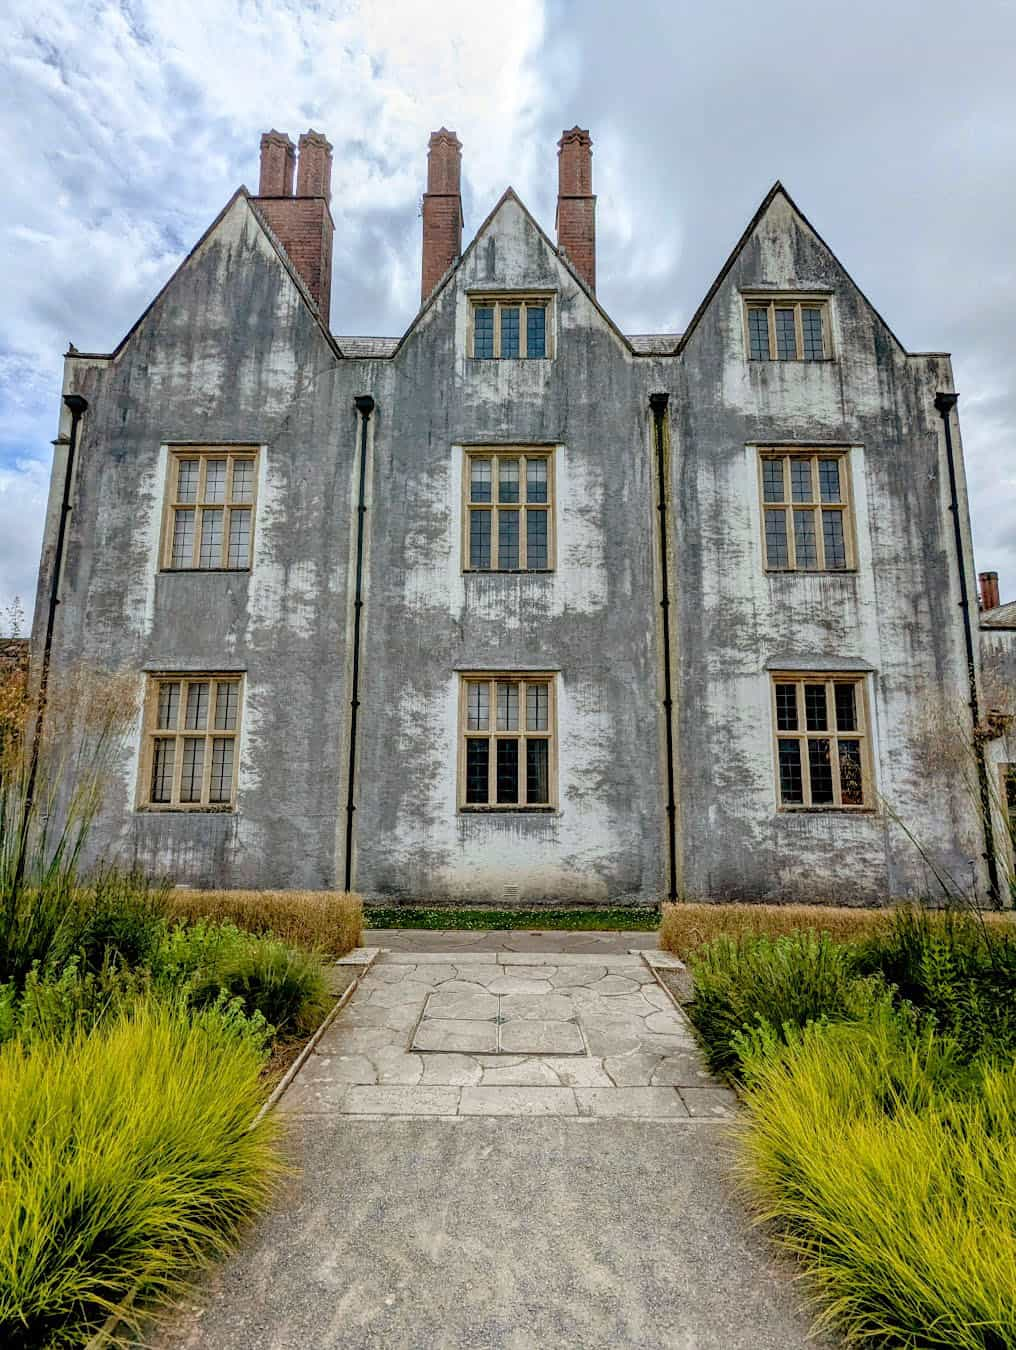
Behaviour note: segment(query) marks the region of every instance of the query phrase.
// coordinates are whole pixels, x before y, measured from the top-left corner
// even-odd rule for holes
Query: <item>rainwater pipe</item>
[[[347,787],[344,887],[348,893],[352,884],[355,800],[355,775],[359,701],[360,650],[363,601],[363,563],[366,507],[366,479],[369,421],[376,404],[371,395],[360,395],[353,400],[360,419],[359,480],[357,514],[357,530],[350,713],[349,749]]]
[[[664,424],[669,402],[669,394],[665,392],[650,393],[649,401],[653,419],[657,479],[660,568],[661,580],[661,612],[664,690],[663,705],[666,748],[668,866],[668,900],[677,901],[677,856],[672,681],[670,616],[666,462]]]

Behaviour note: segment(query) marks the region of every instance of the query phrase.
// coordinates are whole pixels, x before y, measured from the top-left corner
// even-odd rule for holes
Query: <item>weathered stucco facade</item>
[[[400,341],[333,337],[322,322],[324,307],[285,250],[285,184],[271,187],[272,219],[243,188],[112,355],[68,354],[64,394],[83,395],[51,663],[55,676],[79,663],[134,672],[150,709],[152,676],[204,675],[243,679],[231,800],[208,810],[151,801],[150,720],[141,721],[95,830],[94,850],[192,885],[332,887],[346,882],[371,897],[460,902],[645,902],[665,896],[865,902],[932,891],[931,872],[901,821],[939,865],[983,894],[989,884],[978,803],[934,763],[926,728],[954,708],[970,719],[960,574],[975,595],[958,423],[935,399],[954,388],[947,355],[907,353],[778,184],[769,195],[685,333],[627,339],[595,302],[591,261],[578,271],[509,190],[461,256],[451,187],[440,181],[441,238],[424,246],[425,264],[443,276]],[[553,801],[536,809],[462,809],[462,676],[479,671],[493,680],[539,671],[554,690]],[[791,810],[779,795],[772,671],[852,677],[868,711],[864,803]],[[850,482],[850,566],[832,570],[766,570],[759,462],[771,449],[839,455]],[[472,569],[463,482],[470,451],[549,452],[553,478],[553,565],[539,571]],[[170,466],[190,448],[238,447],[254,461],[257,484],[249,567],[166,566]],[[808,295],[827,324],[823,359],[749,360],[746,300]],[[546,311],[546,358],[485,360],[474,354],[475,304],[535,296]],[[73,421],[66,407],[56,450],[35,631],[41,644]],[[947,420],[955,457],[961,555],[958,559],[944,441]],[[592,228],[589,182],[568,227]],[[664,567],[671,681],[667,689],[663,615]],[[571,249],[591,260],[593,243],[583,236]],[[564,152],[589,145],[567,132]],[[673,781],[673,853],[667,808]]]

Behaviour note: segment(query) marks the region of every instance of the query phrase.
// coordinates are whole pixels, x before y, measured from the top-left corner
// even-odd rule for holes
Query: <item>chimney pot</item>
[[[462,234],[461,171],[461,144],[456,134],[443,127],[429,136],[427,186],[422,205],[423,231],[421,298],[426,301],[448,269],[461,254]]]
[[[982,611],[988,611],[999,607],[1000,603],[998,576],[997,572],[981,572],[979,576],[981,607]]]
[[[295,147],[288,135],[273,129],[261,136],[259,196],[292,196],[295,164]]]
[[[595,251],[595,196],[592,192],[592,143],[589,131],[576,126],[564,131],[559,142],[559,187],[556,222],[559,249],[594,293],[596,282]]]

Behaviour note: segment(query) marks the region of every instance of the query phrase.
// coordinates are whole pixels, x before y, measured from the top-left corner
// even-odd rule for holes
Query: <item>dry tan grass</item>
[[[885,927],[893,914],[893,908],[860,908],[796,904],[777,905],[745,904],[663,903],[660,931],[660,947],[684,958],[705,943],[721,935],[737,938],[746,935],[780,936],[807,929],[828,933],[834,941],[849,942],[862,938]],[[1006,913],[984,913],[983,917],[988,924],[1013,925],[1013,916]]]
[[[363,926],[362,900],[358,894],[327,891],[280,891],[230,890],[208,891],[175,889],[168,893],[168,910],[171,918],[194,920],[205,918],[225,922],[255,933],[271,932],[283,940],[340,956],[360,945]]]

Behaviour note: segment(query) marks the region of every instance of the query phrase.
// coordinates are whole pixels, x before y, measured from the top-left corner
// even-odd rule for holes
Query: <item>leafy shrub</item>
[[[695,981],[694,999],[687,1010],[703,1041],[711,1068],[723,1072],[736,1071],[739,1053],[737,1034],[762,1022],[779,1037],[785,1026],[802,1026],[816,1020],[845,1020],[864,1014],[881,992],[877,982],[858,980],[852,951],[827,937],[808,932],[774,939],[747,936],[736,940],[723,936],[700,948],[690,963]]]
[[[958,1350],[997,1350],[1016,1345],[1016,1105],[1016,1066],[985,1063],[971,1068],[960,1045],[881,1006],[865,1022],[790,1029],[783,1044],[766,1028],[741,1038],[751,1122],[743,1140],[743,1172],[762,1218],[772,1221],[782,1243],[805,1262],[824,1323],[835,1323],[850,1340]]]
[[[19,993],[13,983],[0,987],[0,1043],[16,1035],[26,1044],[36,1040],[68,1036],[77,1031],[88,1031],[105,1017],[123,1012],[149,991],[148,971],[134,971],[117,964],[106,964],[97,972],[82,969],[79,959],[73,958],[58,972],[45,973],[37,966],[30,971]]]
[[[889,929],[859,945],[858,969],[880,975],[894,986],[899,996],[930,1016],[940,1030],[956,1038],[968,1056],[991,1050],[1011,1056],[1016,1050],[1016,933],[1008,926],[984,924],[978,916],[962,910],[930,911],[906,907],[896,912]]]
[[[16,1039],[0,1048],[0,1193],[5,1197],[0,1233],[0,1343],[12,1350],[48,1344],[78,1344],[139,1281],[143,1297],[165,1296],[188,1270],[228,1251],[244,1221],[264,1205],[277,1169],[271,1146],[276,1127],[271,1116],[250,1127],[263,1095],[258,1076],[264,1052],[248,1021],[212,1009],[195,1022],[149,998],[91,1032],[27,1047]]]
[[[249,1015],[258,1012],[279,1031],[300,1031],[310,1029],[322,1016],[328,1004],[328,988],[322,963],[318,955],[293,948],[273,937],[257,937],[232,925],[200,922],[188,926],[176,925],[168,932],[154,961],[155,977],[161,984],[186,989],[190,1004],[201,1008],[216,1000],[222,991],[230,998],[238,998]]]
[[[166,903],[173,918],[190,921],[206,920],[229,923],[259,935],[271,934],[289,943],[341,956],[358,946],[362,938],[363,912],[361,897],[357,894],[327,891],[251,891],[235,890],[209,891],[174,889],[167,894]]]
[[[90,885],[76,891],[77,922],[73,941],[75,950],[89,970],[97,970],[113,957],[132,967],[146,964],[159,945],[166,926],[165,890],[151,885],[142,874],[109,872],[101,873]]]

